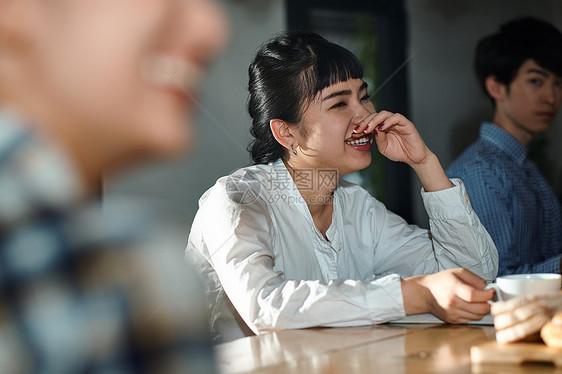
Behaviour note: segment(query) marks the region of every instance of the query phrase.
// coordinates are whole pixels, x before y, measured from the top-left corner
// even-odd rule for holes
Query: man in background
[[[559,109],[562,98],[562,34],[553,26],[543,21],[531,18],[524,18],[505,23],[499,31],[480,40],[475,51],[475,70],[481,86],[492,102],[495,110],[492,122],[482,122],[479,139],[466,150],[447,170],[448,176],[461,178],[465,184],[473,207],[497,246],[500,260],[498,276],[516,273],[561,272],[562,240],[561,207],[551,187],[529,156],[528,145],[536,134],[546,132],[552,124]]]
[[[183,260],[183,242],[174,247],[172,238],[150,221],[150,213],[129,208],[102,215],[97,202],[104,172],[114,172],[156,157],[178,155],[187,144],[195,105],[189,100],[197,89],[198,80],[213,55],[224,44],[226,29],[223,15],[211,0],[6,0],[0,1],[0,373],[147,372],[211,373],[215,371],[211,345],[206,330],[206,310],[197,280]]]

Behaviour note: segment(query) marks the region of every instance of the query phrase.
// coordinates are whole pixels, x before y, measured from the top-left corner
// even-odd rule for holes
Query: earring
[[[292,144],[290,147],[293,154],[296,155],[297,155],[297,151],[296,150],[293,146]]]

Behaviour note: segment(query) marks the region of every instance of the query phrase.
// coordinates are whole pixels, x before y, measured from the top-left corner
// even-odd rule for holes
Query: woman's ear
[[[289,150],[293,147],[296,148],[299,144],[295,144],[296,140],[292,133],[289,125],[284,121],[278,119],[270,120],[270,127],[274,137],[281,145]]]
[[[499,82],[495,76],[488,76],[485,81],[485,86],[488,93],[495,101],[503,101],[507,93],[506,87],[503,83]]]

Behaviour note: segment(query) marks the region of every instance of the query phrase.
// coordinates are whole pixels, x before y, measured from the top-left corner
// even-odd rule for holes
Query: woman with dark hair
[[[409,314],[431,313],[447,322],[460,323],[480,319],[490,311],[487,303],[494,291],[482,289],[496,277],[498,263],[495,246],[471,207],[461,181],[447,178],[437,158],[427,147],[411,122],[401,115],[385,111],[377,112],[369,99],[360,64],[352,53],[314,33],[301,31],[281,34],[262,46],[249,68],[249,113],[253,120],[251,132],[254,138],[250,150],[254,164],[221,179],[204,194],[190,234],[187,252],[199,258],[204,272],[208,274],[212,313],[211,322],[214,333],[223,341],[266,330],[318,326],[348,326],[381,323],[402,318]],[[360,187],[344,181],[339,177],[366,168],[371,162],[370,148],[374,140],[380,152],[391,160],[405,162],[413,168],[423,184],[422,196],[430,218],[431,232],[406,223]]]

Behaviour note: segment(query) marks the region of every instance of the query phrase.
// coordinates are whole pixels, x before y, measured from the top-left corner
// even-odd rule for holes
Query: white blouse
[[[454,187],[436,192],[421,192],[430,220],[431,232],[408,223],[388,210],[360,186],[341,180],[334,192],[333,219],[325,238],[317,229],[306,204],[281,160],[271,164],[247,167],[221,179],[200,198],[198,211],[193,223],[186,251],[188,255],[198,258],[203,271],[208,277],[212,330],[217,338],[224,341],[269,330],[318,326],[351,326],[381,323],[405,317],[400,278],[414,275],[434,273],[448,268],[465,267],[489,282],[495,279],[498,268],[498,255],[494,243],[472,209],[462,181],[452,180]]]

